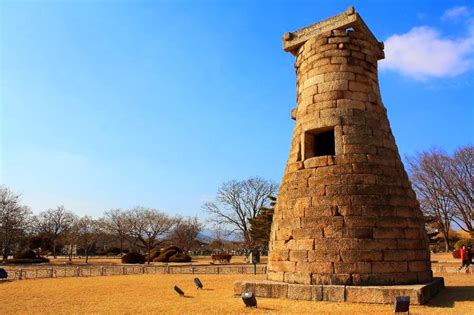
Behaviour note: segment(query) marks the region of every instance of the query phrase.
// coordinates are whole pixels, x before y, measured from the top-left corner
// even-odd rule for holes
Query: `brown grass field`
[[[295,314],[308,313],[371,314],[392,314],[392,305],[379,305],[300,301],[258,298],[258,309],[245,308],[241,299],[233,297],[233,281],[256,278],[261,279],[265,275],[198,275],[204,285],[204,290],[197,290],[193,283],[194,275],[128,275],[122,276],[79,278],[62,278],[16,281],[0,283],[0,314],[106,314],[117,313],[124,314],[147,313],[196,314],[211,313],[215,314],[256,313],[272,313]],[[474,314],[474,275],[458,274],[444,275],[447,288],[425,306],[411,306],[411,314]],[[173,290],[173,285],[178,285],[187,295],[183,298],[178,296]]]

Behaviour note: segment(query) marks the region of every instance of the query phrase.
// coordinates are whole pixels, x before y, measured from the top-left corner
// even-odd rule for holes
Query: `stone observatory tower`
[[[295,68],[297,77],[297,107],[290,112],[295,122],[289,157],[280,189],[272,225],[268,271],[268,279],[303,284],[386,285],[424,283],[432,280],[430,257],[422,213],[400,158],[380,94],[377,73],[377,61],[384,58],[383,44],[376,39],[352,6],[345,13],[294,32],[285,34],[283,40],[284,50],[296,56]]]
[[[272,281],[261,283],[239,282],[234,290],[254,289],[260,296],[274,297],[283,296],[297,298],[314,299],[318,287],[323,287],[322,300],[326,289],[332,287],[342,287],[337,301],[351,300],[366,302],[360,293],[346,292],[344,288],[355,286],[375,286],[425,284],[433,281],[427,239],[422,214],[401,160],[380,95],[377,70],[377,61],[384,58],[383,44],[376,39],[354,8],[350,7],[346,12],[291,33],[286,33],[283,38],[284,50],[294,55],[297,80],[297,106],[290,113],[295,122],[289,157],[279,191],[272,224],[267,279]],[[386,299],[391,294],[381,293],[378,301]],[[298,287],[291,284],[306,285]]]

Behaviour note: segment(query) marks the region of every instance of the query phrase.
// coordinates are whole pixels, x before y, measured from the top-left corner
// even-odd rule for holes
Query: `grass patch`
[[[359,313],[392,314],[392,305],[379,305],[321,302],[298,301],[258,298],[259,309],[248,309],[244,307],[241,299],[233,297],[233,282],[244,279],[263,279],[265,275],[198,275],[204,285],[204,290],[197,290],[193,282],[195,275],[174,275],[136,275],[105,277],[41,279],[0,283],[0,295],[2,299],[0,306],[0,314],[39,313],[43,314],[60,313],[97,313],[101,314],[120,313],[170,313],[174,314],[219,313],[246,313],[277,312],[298,314],[305,313]],[[447,288],[427,305],[411,307],[411,314],[470,314],[474,308],[474,275],[455,274],[444,276]],[[173,290],[174,285],[178,285],[186,294],[187,298],[181,298]]]

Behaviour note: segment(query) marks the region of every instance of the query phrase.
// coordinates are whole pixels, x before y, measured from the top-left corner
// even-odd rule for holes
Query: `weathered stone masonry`
[[[401,160],[380,95],[377,71],[377,61],[384,58],[383,44],[377,41],[358,14],[351,7],[345,13],[284,36],[284,48],[296,56],[295,68],[297,77],[297,107],[290,112],[295,124],[289,157],[280,189],[272,226],[267,279],[298,284],[384,285],[426,283],[432,280],[430,258],[422,214]]]

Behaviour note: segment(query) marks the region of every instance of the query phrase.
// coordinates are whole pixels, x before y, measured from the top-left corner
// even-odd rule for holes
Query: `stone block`
[[[359,240],[359,243],[357,248],[361,249],[370,250],[384,250],[397,249],[397,240],[395,239],[369,239],[365,240]]]
[[[417,272],[424,272],[428,270],[429,270],[430,266],[428,266],[427,261],[423,260],[421,261],[409,261],[408,264],[408,271]]]
[[[362,153],[375,154],[376,152],[376,147],[371,145],[359,144],[344,144],[344,154],[364,154]]]
[[[350,81],[349,84],[349,90],[354,91],[362,92],[367,93],[371,91],[371,87],[370,85],[354,81]]]
[[[304,81],[303,86],[302,84],[303,89],[307,88],[307,87],[311,86],[324,82],[324,75],[322,74],[318,75],[316,75],[311,77]]]
[[[377,219],[376,226],[379,227],[385,227],[402,228],[407,227],[407,222],[405,218],[402,218],[394,216],[392,217],[381,217]]]
[[[296,245],[295,249],[298,250],[313,250],[314,248],[314,240],[310,239],[302,239],[300,240],[296,240]]]
[[[329,81],[340,80],[355,80],[355,74],[351,72],[334,72],[330,73],[325,73],[324,76],[324,80],[325,82]]]
[[[271,271],[270,268],[270,263],[269,266],[269,270],[267,273],[267,279],[273,281],[283,282],[284,281],[284,277],[285,273],[280,271]]]
[[[415,251],[411,250],[385,250],[384,253],[384,260],[387,261],[411,261],[415,260]]]
[[[289,255],[289,260],[298,262],[299,261],[307,261],[308,259],[308,251],[306,250],[290,250]]]
[[[376,222],[376,218],[371,216],[345,216],[344,219],[344,225],[348,227],[374,227]]]
[[[412,249],[410,250],[422,249],[426,248],[427,244],[426,240],[421,240],[403,239],[398,239],[397,242],[397,249]]]
[[[332,91],[328,92],[325,92],[314,95],[313,100],[313,102],[329,101],[333,100],[337,100],[341,98],[343,98],[343,92],[341,91]]]
[[[342,274],[363,273],[370,273],[372,269],[371,264],[370,262],[357,262],[353,263],[339,262],[335,262],[334,265],[334,269],[336,274]]]
[[[374,238],[377,239],[396,239],[404,236],[404,229],[398,228],[391,228],[377,227],[375,228],[374,229]]]
[[[329,64],[325,65],[318,67],[318,72],[322,74],[329,73],[331,73],[339,71],[341,68],[339,64]],[[363,69],[361,68],[362,70],[360,71],[363,71]]]
[[[425,237],[425,232],[419,228],[406,228],[408,229],[404,229],[404,237],[407,239],[424,239]]]
[[[342,227],[338,226],[333,226],[332,225],[324,227],[323,232],[324,230],[324,237],[326,238],[330,238],[334,239],[335,238],[339,239],[343,237],[344,231],[344,230]]]
[[[344,228],[343,233],[343,237],[346,238],[365,239],[372,239],[373,237],[373,229],[371,228]]]
[[[292,230],[288,228],[280,228],[275,232],[276,240],[288,240],[292,234]]]
[[[307,285],[311,284],[311,274],[307,273],[297,272],[285,272],[284,277],[284,282],[288,283],[297,284],[307,284]]]
[[[325,195],[327,196],[344,195],[348,195],[355,194],[357,190],[357,185],[326,185],[325,188]]]
[[[305,217],[311,217],[330,216],[336,216],[338,211],[338,207],[336,206],[311,206],[305,209]],[[326,196],[327,194],[327,187],[329,186],[326,186]]]
[[[372,265],[372,272],[375,273],[395,273],[406,272],[407,270],[407,262],[405,261],[389,261],[385,262],[373,262]]]
[[[379,250],[343,250],[345,251],[341,251],[341,258],[343,262],[353,263],[354,262],[363,262],[382,261],[383,259],[383,252]]]
[[[350,216],[361,215],[362,212],[361,211],[360,207],[347,205],[345,206],[339,206],[338,209],[339,214],[343,216]]]
[[[371,205],[382,206],[386,204],[386,197],[382,195],[355,195],[351,197],[351,204],[356,206],[359,205]]]
[[[306,228],[302,229],[297,229],[293,230],[293,236],[297,239],[309,239],[322,238],[323,236],[323,232],[322,228]]]
[[[320,273],[329,274],[333,273],[333,263],[331,262],[314,261],[312,262],[297,262],[296,268],[298,269],[298,272],[307,273]]]
[[[323,286],[323,301],[340,302],[344,302],[345,300],[345,286],[333,285],[327,285]]]
[[[322,156],[318,157],[315,157],[309,158],[304,161],[304,167],[307,168],[313,168],[317,167],[326,166],[328,165],[328,160],[327,156]]]
[[[286,272],[295,272],[296,270],[296,262],[290,261],[269,261],[268,264],[268,268],[273,271]]]
[[[287,261],[289,258],[289,250],[272,250],[269,254],[269,260],[276,261]]]
[[[369,101],[369,97],[367,93],[362,92],[350,91],[343,91],[343,98],[347,99],[351,99],[363,102],[365,102]]]
[[[322,93],[331,91],[346,90],[348,89],[348,81],[346,80],[333,80],[335,81],[331,81],[320,83],[318,85],[318,93]]]
[[[289,299],[300,300],[312,300],[313,293],[311,287],[307,285],[293,284],[289,284],[288,287],[288,297]]]
[[[349,57],[351,54],[352,53],[348,50],[338,49],[333,49],[329,50],[324,51],[326,52],[321,53],[321,56],[326,58],[327,57]]]
[[[323,251],[319,250],[311,250],[313,251],[308,251],[308,261],[311,262],[319,261],[326,262],[336,262],[340,261],[340,257],[339,252],[338,250],[327,250]]]
[[[358,101],[354,100],[346,99],[339,99],[341,100],[337,100],[337,108],[346,109],[354,109],[365,110],[366,108],[366,104],[363,102]]]
[[[323,228],[329,226],[338,227],[342,228],[344,223],[344,220],[342,216],[326,216],[324,217],[318,217],[302,218],[302,228]]]

